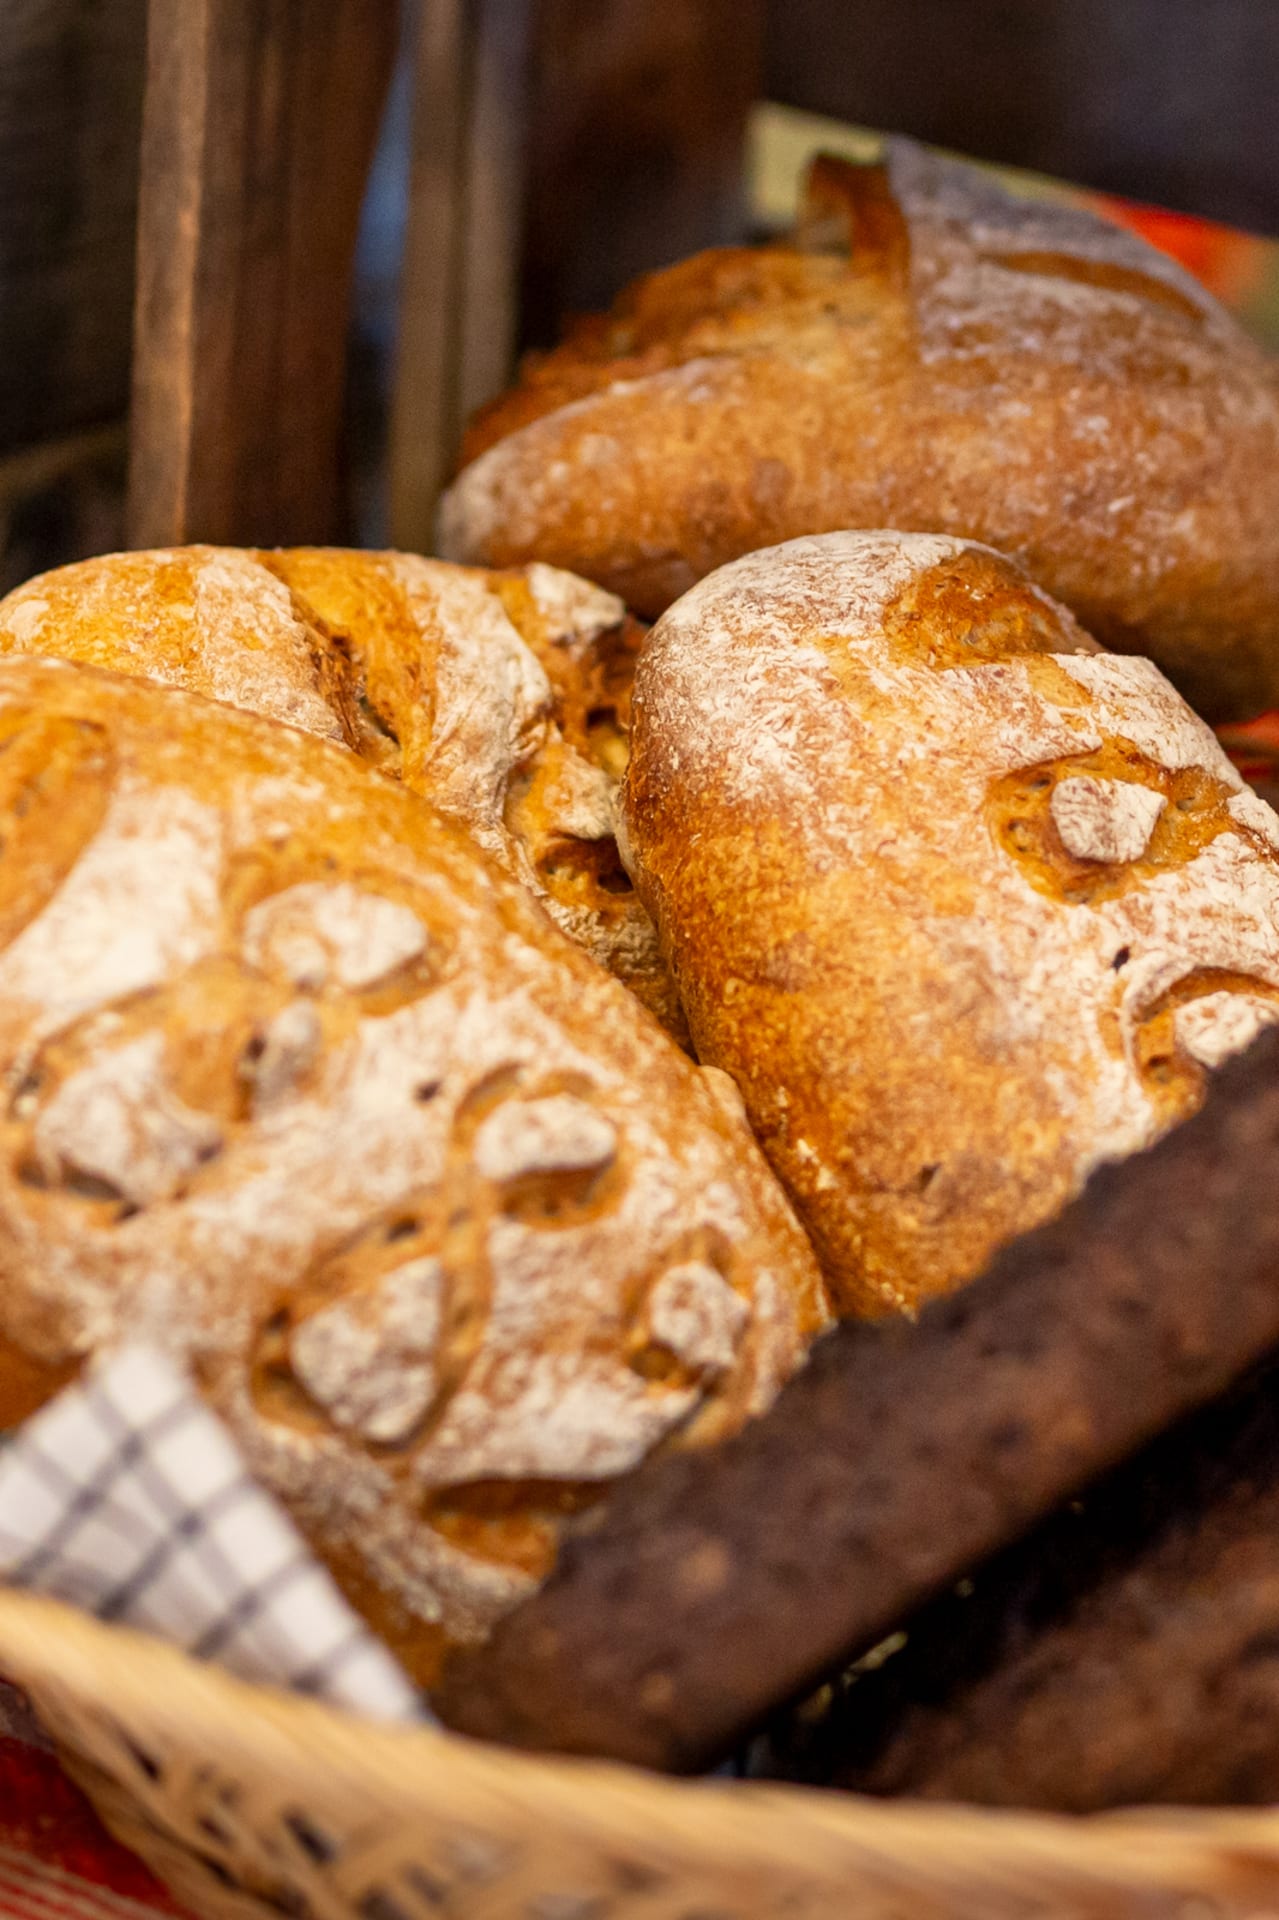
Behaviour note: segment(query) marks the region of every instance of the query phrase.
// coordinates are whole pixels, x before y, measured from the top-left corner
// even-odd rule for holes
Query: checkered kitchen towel
[[[419,1697],[391,1655],[355,1615],[277,1504],[249,1475],[227,1431],[170,1361],[152,1349],[131,1345],[108,1356],[79,1383],[68,1388],[0,1447],[0,1581],[35,1590],[161,1637],[198,1657],[217,1661],[244,1678],[290,1687],[341,1706],[389,1720],[427,1717]]]

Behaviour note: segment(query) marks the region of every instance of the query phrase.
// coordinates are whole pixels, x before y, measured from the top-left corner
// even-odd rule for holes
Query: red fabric
[[[1270,786],[1279,785],[1279,712],[1269,711],[1246,723],[1227,725],[1218,729],[1219,738],[1241,774],[1255,784]]]
[[[85,1799],[60,1770],[54,1756],[15,1740],[0,1741],[0,1845],[49,1865],[55,1865],[78,1878],[140,1900],[170,1914],[180,1911],[140,1862],[110,1838]]]
[[[1093,206],[1107,218],[1131,230],[1173,258],[1229,307],[1241,306],[1261,288],[1273,270],[1273,248],[1249,233],[1183,213],[1097,194],[1087,196]]]
[[[0,1682],[0,1915],[6,1920],[148,1920],[149,1915],[178,1916],[182,1911],[140,1861],[109,1836],[86,1799],[62,1772],[47,1741],[32,1720],[22,1695]]]

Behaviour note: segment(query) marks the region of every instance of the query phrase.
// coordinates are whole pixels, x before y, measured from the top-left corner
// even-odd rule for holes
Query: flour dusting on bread
[[[1016,557],[1107,645],[1153,657],[1209,717],[1246,717],[1279,700],[1273,633],[1279,620],[1279,379],[1269,358],[1192,278],[1154,247],[1088,212],[1017,198],[965,165],[893,139],[881,163],[860,167],[819,155],[811,171],[798,233],[786,243],[715,249],[647,276],[622,292],[607,318],[583,321],[554,350],[530,358],[515,386],[475,416],[439,519],[440,550],[455,559],[509,567],[536,556],[590,575],[654,616],[718,565],[789,538],[843,528],[892,526],[982,539]]]
[[[179,1356],[232,1427],[253,1471],[276,1493],[418,1675],[429,1676],[444,1644],[479,1635],[548,1568],[564,1517],[659,1444],[688,1445],[729,1432],[772,1400],[826,1314],[813,1257],[747,1132],[621,986],[556,931],[533,901],[440,816],[345,751],[229,707],[87,667],[19,658],[0,663],[0,1087],[0,1226],[7,1252],[0,1312],[0,1398],[12,1356],[54,1378],[122,1336],[151,1339]]]
[[[626,753],[626,716],[636,627],[618,596],[541,561],[499,576],[406,554],[306,548],[264,552],[195,546],[104,556],[44,574],[0,601],[0,654],[38,653],[134,674],[226,702],[345,745],[458,820],[484,850],[537,896],[561,928],[624,981],[683,1044],[684,1021],[651,924],[616,859],[614,800]]]
[[[636,677],[634,754],[624,790],[625,846],[633,874],[666,939],[700,1055],[736,1077],[756,1130],[804,1216],[846,1305],[904,1304],[972,1275],[998,1243],[1056,1211],[1100,1161],[1142,1149],[1201,1099],[1204,1069],[1246,1042],[1279,1003],[1279,823],[1244,785],[1213,736],[1148,661],[1080,650],[1080,630],[1010,563],[971,542],[888,532],[809,537],[745,557],[699,583],[655,627]]]

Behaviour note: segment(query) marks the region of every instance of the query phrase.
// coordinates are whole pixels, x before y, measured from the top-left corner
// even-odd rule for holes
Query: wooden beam
[[[127,406],[146,16],[144,0],[26,0],[0,8],[0,310],[0,454],[121,416]]]
[[[398,546],[430,549],[437,496],[448,477],[467,415],[509,380],[517,346],[549,342],[568,312],[606,303],[630,276],[701,247],[742,236],[747,113],[758,92],[764,0],[501,0],[425,0],[420,23],[415,84],[415,126],[391,441],[391,534]]]
[[[139,214],[129,512],[130,538],[139,546],[199,539],[265,544],[334,538],[343,530],[339,453],[351,273],[360,207],[395,48],[397,9],[384,0],[150,0]]]
[[[1279,6],[1246,0],[985,0],[769,0],[765,62],[765,97],[830,117],[904,133],[973,155],[1272,234],[1279,234],[1279,118],[1273,105],[1279,60]]]
[[[524,150],[532,12],[530,0],[422,0],[416,53],[408,219],[401,284],[399,332],[390,434],[390,525],[395,545],[430,550],[435,506],[468,412],[500,389],[509,377],[517,335],[524,193]]]
[[[747,121],[761,88],[765,0],[539,0],[528,150],[528,199],[521,295],[524,344],[550,345],[569,316],[606,305],[628,279],[703,248],[744,238]]]

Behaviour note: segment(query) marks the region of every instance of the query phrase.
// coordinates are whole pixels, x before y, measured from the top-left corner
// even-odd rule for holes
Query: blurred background
[[[148,0],[6,0],[0,11],[0,592],[45,566],[126,543],[157,519],[150,445],[190,399],[170,375],[154,291],[168,271],[175,177],[198,195],[197,228],[218,240],[188,262],[196,311],[185,378],[194,392],[189,529],[195,536],[429,544],[430,512],[466,410],[501,385],[521,348],[551,342],[566,315],[606,303],[630,275],[702,246],[783,228],[805,160],[818,147],[865,154],[879,128],[895,128],[1010,171],[1030,193],[1069,193],[1134,226],[1205,280],[1257,336],[1279,346],[1278,6],[1261,0],[745,0],[324,0],[152,0],[152,17],[181,18],[188,69],[147,73]],[[320,396],[305,431],[275,416],[304,385]],[[135,422],[135,500],[130,519],[127,485],[134,373],[142,386]],[[204,506],[199,483],[221,461],[227,472]],[[263,315],[278,291],[283,320],[269,337]],[[139,216],[144,147],[148,157],[139,281]],[[294,480],[272,476],[291,457]]]

